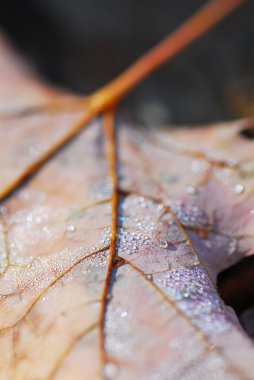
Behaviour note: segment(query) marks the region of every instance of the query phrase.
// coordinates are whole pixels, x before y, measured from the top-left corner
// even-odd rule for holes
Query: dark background
[[[35,65],[38,71],[46,78],[52,82],[78,92],[86,94],[105,84],[176,27],[206,1],[196,0],[124,0],[0,0],[0,23],[6,32]],[[178,56],[171,62],[147,79],[130,94],[121,106],[122,111],[131,118],[145,124],[182,123],[191,124],[254,115],[254,1],[250,0],[209,33]]]

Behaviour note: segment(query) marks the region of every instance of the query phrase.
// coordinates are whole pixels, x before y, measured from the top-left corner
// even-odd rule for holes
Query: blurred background
[[[83,94],[88,94],[108,82],[182,22],[204,3],[204,0],[124,0],[1,0],[0,24],[14,42],[33,63],[42,76],[53,83]],[[250,0],[209,33],[178,56],[172,61],[147,79],[132,92],[121,105],[121,109],[129,118],[145,125],[173,123],[193,124],[254,115],[254,2]]]

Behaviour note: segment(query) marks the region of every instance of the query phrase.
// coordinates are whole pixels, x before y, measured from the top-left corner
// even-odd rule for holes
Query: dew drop
[[[200,261],[198,256],[196,255],[194,255],[193,262],[193,266],[196,266],[200,264]]]
[[[229,246],[228,255],[230,255],[230,256],[234,254],[237,248],[237,242],[236,240],[232,240],[231,242],[230,240]]]
[[[76,227],[73,225],[67,225],[65,229],[67,233],[68,232],[71,233],[76,231]]]
[[[30,146],[28,149],[29,154],[31,157],[35,157],[39,155],[39,152],[37,148],[33,146]]]
[[[163,240],[159,240],[159,244],[160,248],[165,249],[169,248],[168,247],[168,241],[164,239]]]
[[[250,209],[250,214],[253,215],[254,215],[254,209],[252,209],[251,211]]]
[[[194,195],[198,192],[197,191],[196,187],[195,187],[191,185],[186,185],[185,188],[185,192],[190,195]]]
[[[210,249],[212,248],[212,243],[208,240],[207,239],[204,243],[207,248]]]
[[[243,193],[245,189],[243,185],[241,184],[236,184],[233,188],[234,193],[237,194],[241,194]]]
[[[104,374],[106,378],[111,378],[116,376],[117,372],[117,366],[113,363],[107,363],[104,368]]]

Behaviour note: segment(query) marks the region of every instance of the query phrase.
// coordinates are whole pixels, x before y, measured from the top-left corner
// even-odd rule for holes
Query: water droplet
[[[242,194],[243,193],[245,189],[243,185],[241,184],[236,184],[233,188],[234,193],[238,194]]]
[[[196,255],[194,255],[193,260],[193,266],[196,266],[200,264],[200,261],[198,256]]]
[[[159,240],[159,244],[160,248],[167,249],[168,247],[168,241],[164,239],[163,240]]]
[[[212,243],[208,240],[207,239],[204,243],[207,248],[210,249],[212,248]]]
[[[127,311],[123,311],[121,314],[122,319],[123,318],[126,318],[128,316],[128,312]]]
[[[188,194],[193,195],[197,193],[197,191],[196,187],[195,187],[191,185],[186,185],[185,188],[185,192]]]
[[[76,227],[73,225],[67,225],[65,229],[67,233],[68,232],[71,233],[76,231]]]
[[[162,204],[159,204],[157,207],[158,212],[162,211],[163,209],[164,211],[164,208]]]
[[[117,366],[113,363],[107,363],[104,368],[104,374],[106,378],[111,378],[116,376],[117,372]]]
[[[39,155],[40,152],[39,151],[35,146],[30,146],[28,149],[29,154],[31,157],[35,157]]]
[[[252,209],[251,211],[250,209],[250,214],[253,215],[254,215],[254,209]]]
[[[228,255],[232,255],[234,252],[235,254],[235,252],[237,248],[237,241],[235,240],[231,240],[229,244],[229,246]]]

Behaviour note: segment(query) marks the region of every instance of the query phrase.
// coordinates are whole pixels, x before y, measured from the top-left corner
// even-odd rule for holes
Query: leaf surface
[[[201,128],[146,131],[117,121],[117,131],[115,135],[113,115],[107,114],[105,118],[98,118],[1,203],[1,222],[0,245],[1,250],[0,363],[1,378],[15,380],[78,379],[249,379],[253,378],[253,344],[243,331],[233,311],[222,302],[216,288],[216,274],[246,256],[253,254],[254,200],[254,142],[241,136],[240,131],[250,126],[248,120]],[[40,83],[23,76],[20,67],[9,68],[7,64],[3,64],[3,70],[13,70],[10,76],[22,78],[25,95],[20,101],[16,86],[6,85],[8,91],[0,127],[1,156],[1,195],[7,195],[12,187],[28,174],[34,162],[48,154],[53,145],[73,129],[73,124],[82,122],[85,110],[62,111],[43,108],[53,101]],[[8,92],[17,95],[16,105],[9,110]],[[54,99],[67,99],[68,95],[57,94]],[[38,98],[31,96],[38,91]]]

